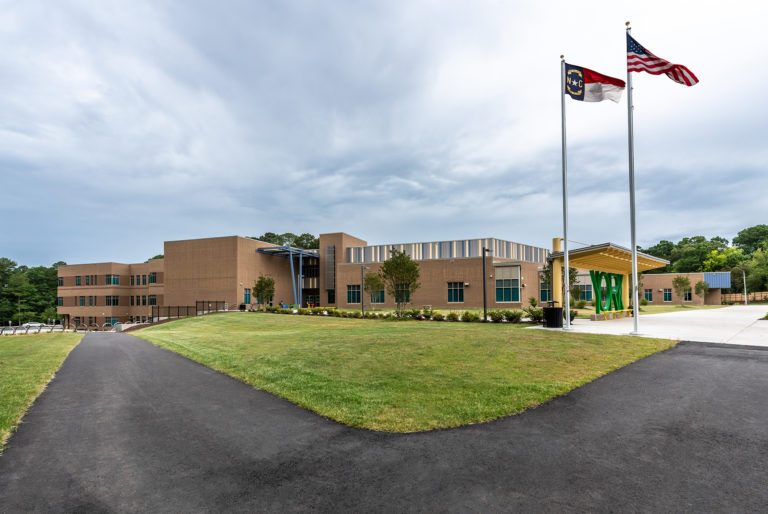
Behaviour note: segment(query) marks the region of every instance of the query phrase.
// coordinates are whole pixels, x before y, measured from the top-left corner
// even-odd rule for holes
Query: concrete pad
[[[643,315],[639,318],[639,331],[642,336],[668,339],[742,345],[768,346],[768,320],[760,320],[768,311],[768,306],[763,305],[725,307],[720,309],[707,309]],[[626,335],[634,330],[633,318],[624,318],[605,321],[596,321],[577,319],[572,322],[572,331],[577,332],[622,335]]]

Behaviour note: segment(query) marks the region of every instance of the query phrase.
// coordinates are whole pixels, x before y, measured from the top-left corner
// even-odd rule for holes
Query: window
[[[684,296],[683,300],[686,302],[691,302],[692,300],[692,292],[691,288],[687,288],[684,292]]]
[[[142,323],[146,323],[146,316],[142,316]]]
[[[371,300],[370,300],[372,304],[375,303],[384,303],[385,295],[384,289],[383,288],[380,290],[375,292],[370,295]]]
[[[132,274],[130,277],[130,285],[133,286],[134,286],[135,282],[134,277]]]
[[[119,297],[117,296],[106,296],[105,299],[105,305],[108,306],[118,306],[119,304]]]
[[[540,302],[543,303],[552,301],[551,292],[549,284],[542,281],[540,281]]]
[[[81,322],[81,318],[78,316],[79,317],[74,317],[74,324],[75,326],[79,326]]]
[[[592,285],[579,284],[575,284],[574,289],[579,291],[578,300],[592,301]]]
[[[63,297],[57,297],[57,306],[63,306]]]
[[[93,275],[91,281],[92,285],[97,285],[97,275]]]
[[[85,286],[90,285],[90,276],[85,276]]]
[[[76,276],[75,279],[75,284],[76,286],[80,286],[81,284],[81,276]]]
[[[651,289],[644,289],[644,299],[648,301],[648,302],[652,302],[653,300],[653,290]]]
[[[92,325],[93,323],[93,318],[94,317],[90,316],[88,318],[88,325]]]
[[[347,304],[359,304],[361,300],[360,285],[347,285]]]
[[[106,317],[105,320],[105,325],[109,325],[113,326],[117,324],[119,321],[120,320],[116,317]]]
[[[85,306],[85,296],[80,296],[79,299],[79,306]]]
[[[89,296],[88,298],[89,306],[93,306],[94,305],[93,302],[94,297],[93,296]]]
[[[671,302],[672,300],[672,289],[670,288],[665,288],[663,291],[663,301],[666,302]]]
[[[147,305],[147,296],[142,296],[142,305],[145,306]]]
[[[58,286],[63,286],[63,279],[62,277],[58,277]]]
[[[496,302],[519,302],[519,279],[502,279],[500,280],[496,280]]]
[[[105,278],[105,284],[108,285],[119,285],[119,275],[106,275]]]
[[[334,304],[335,302],[335,290],[333,289],[329,290],[327,290],[328,299],[328,303],[330,304]]]
[[[448,282],[448,303],[460,303],[464,302],[464,282]]]
[[[251,302],[251,289],[246,288],[245,290],[244,288],[244,304],[250,304]],[[150,278],[151,280],[151,276],[150,274]]]
[[[156,295],[149,295],[148,298],[149,305],[152,306],[156,305]]]
[[[136,300],[136,306],[139,306],[140,304],[140,296],[137,295],[135,298]]]
[[[153,284],[157,282],[157,279],[156,272],[151,272],[149,275],[149,283],[152,284]],[[251,302],[247,302],[245,303],[249,303]]]
[[[134,296],[130,296],[130,306],[134,306],[135,302],[134,300]]]
[[[147,275],[142,275],[142,285],[146,285],[147,283]]]

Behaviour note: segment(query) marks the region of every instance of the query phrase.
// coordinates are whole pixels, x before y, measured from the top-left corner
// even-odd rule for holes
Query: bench
[[[597,314],[591,314],[589,318],[593,321],[602,321],[614,319],[619,319],[628,317],[632,317],[633,313],[632,309],[623,309],[625,310],[608,311]]]

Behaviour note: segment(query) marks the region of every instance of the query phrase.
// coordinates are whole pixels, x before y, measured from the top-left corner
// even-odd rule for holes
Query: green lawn
[[[81,334],[58,333],[50,334],[7,336],[0,337],[0,448],[4,443],[15,428],[28,408],[45,387],[71,350],[82,338]]]
[[[634,361],[675,344],[667,340],[557,332],[529,329],[524,325],[435,322],[366,320],[257,313],[230,313],[186,319],[140,330],[133,334],[347,425],[377,430],[408,432],[477,423],[520,412]]]

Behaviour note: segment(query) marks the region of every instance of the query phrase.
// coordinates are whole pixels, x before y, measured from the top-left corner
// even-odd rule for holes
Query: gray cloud
[[[27,264],[116,260],[139,261],[162,251],[163,240],[233,234],[257,235],[266,231],[348,231],[373,243],[492,236],[545,246],[561,232],[559,70],[557,56],[565,51],[574,62],[623,78],[623,20],[630,13],[637,38],[660,55],[687,64],[702,80],[695,88],[684,88],[663,77],[635,76],[636,155],[639,241],[643,245],[696,233],[731,237],[743,227],[765,222],[763,203],[767,188],[766,107],[760,99],[767,76],[756,54],[761,45],[757,25],[767,7],[752,5],[738,16],[706,2],[694,11],[659,3],[668,16],[659,22],[651,4],[637,10],[610,2],[588,13],[570,3],[522,8],[518,4],[443,2],[167,2],[75,1],[54,3],[10,2],[0,25],[0,43],[13,50],[0,56],[0,168],[4,193],[0,213],[8,221],[0,253]],[[572,239],[579,241],[629,244],[626,103],[581,105],[568,99],[569,178]],[[685,19],[692,28],[685,34],[678,22]]]

